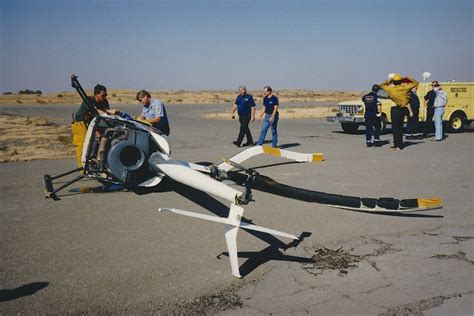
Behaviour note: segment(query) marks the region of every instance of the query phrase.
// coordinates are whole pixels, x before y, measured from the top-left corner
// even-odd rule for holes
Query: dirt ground
[[[60,125],[49,119],[38,117],[27,117],[10,114],[0,113],[0,162],[7,162],[28,161],[42,159],[58,159],[74,156],[74,148],[72,144],[72,139],[70,126]]]

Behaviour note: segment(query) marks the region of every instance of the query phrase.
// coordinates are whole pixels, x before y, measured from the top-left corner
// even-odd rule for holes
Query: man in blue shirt
[[[263,145],[267,132],[269,127],[271,127],[272,135],[272,147],[277,147],[278,136],[277,133],[277,125],[279,118],[279,111],[278,113],[279,103],[278,98],[272,94],[272,88],[269,86],[265,86],[264,89],[263,105],[259,120],[261,122],[263,117],[263,123],[261,129],[261,133],[257,145]]]
[[[234,114],[237,108],[240,125],[240,129],[239,134],[237,140],[233,142],[239,148],[242,142],[245,134],[247,141],[243,146],[253,146],[253,141],[249,126],[250,121],[254,122],[255,118],[255,102],[253,98],[250,94],[247,94],[247,90],[245,86],[239,86],[239,94],[236,99],[232,109],[232,119],[235,118]]]
[[[163,133],[168,136],[170,132],[169,123],[164,103],[160,100],[152,97],[146,90],[140,90],[136,96],[137,101],[143,104],[142,114],[137,119],[143,121],[150,124],[154,127],[159,130]]]
[[[381,103],[379,102],[377,92],[380,88],[378,84],[374,84],[372,87],[372,91],[362,97],[365,107],[365,112],[364,117],[366,129],[365,133],[366,135],[366,143],[367,147],[372,147],[372,133],[374,137],[374,145],[378,148],[380,145],[380,136],[381,124],[380,120],[381,108]]]

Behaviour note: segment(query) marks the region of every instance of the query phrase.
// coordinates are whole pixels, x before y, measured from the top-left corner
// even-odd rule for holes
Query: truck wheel
[[[358,129],[359,125],[354,123],[341,123],[341,126],[344,132],[349,133],[355,133]]]
[[[449,120],[448,127],[449,131],[454,133],[463,132],[465,127],[465,121],[466,117],[463,113],[458,111],[452,114]]]

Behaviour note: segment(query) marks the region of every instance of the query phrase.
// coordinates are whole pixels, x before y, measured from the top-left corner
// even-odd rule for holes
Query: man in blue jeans
[[[433,106],[434,108],[435,133],[435,140],[438,141],[442,141],[443,139],[443,129],[442,123],[443,125],[442,118],[443,116],[445,111],[445,107],[447,103],[447,97],[446,95],[439,84],[438,82],[433,88],[434,92],[435,90],[436,95]]]
[[[277,147],[278,136],[277,133],[277,125],[279,118],[279,111],[278,113],[279,103],[278,98],[272,94],[272,88],[269,86],[265,86],[264,89],[263,105],[259,120],[261,122],[263,117],[263,123],[261,129],[261,133],[257,145],[263,145],[267,132],[269,127],[271,127],[272,135],[272,147]]]

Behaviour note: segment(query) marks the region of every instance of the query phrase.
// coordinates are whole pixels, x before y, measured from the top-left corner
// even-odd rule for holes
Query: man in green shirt
[[[106,114],[117,115],[121,112],[115,109],[110,109],[109,104],[107,98],[107,90],[105,86],[98,84],[94,88],[94,96],[89,98],[89,102],[93,105],[99,114]],[[82,121],[88,125],[94,116],[91,112],[87,104],[83,101],[80,107],[75,115],[75,120],[79,122]]]

